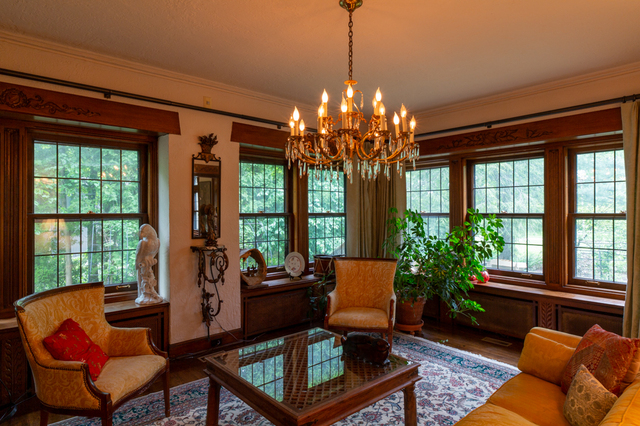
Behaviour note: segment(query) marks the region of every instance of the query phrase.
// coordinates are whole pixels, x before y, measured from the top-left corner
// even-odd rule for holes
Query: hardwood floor
[[[424,318],[425,324],[419,336],[432,341],[441,343],[445,345],[477,354],[512,365],[517,365],[523,344],[522,340],[504,336],[460,325],[440,323],[434,320]],[[203,371],[204,363],[198,359],[205,354],[192,354],[194,355],[171,361],[171,387],[186,383],[206,377]],[[248,343],[241,342],[222,348],[216,348],[211,352],[246,345],[275,338],[308,328],[308,326],[300,326],[262,335]],[[12,426],[39,425],[39,411],[29,413],[13,417],[4,424]],[[162,383],[158,380],[145,394],[162,391]],[[68,418],[70,416],[50,415],[49,420],[52,423]],[[34,399],[25,403],[36,408],[37,401]],[[318,323],[313,326],[322,325]]]

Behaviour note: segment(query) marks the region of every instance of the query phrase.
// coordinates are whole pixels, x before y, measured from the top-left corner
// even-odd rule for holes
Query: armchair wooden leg
[[[164,390],[165,408],[165,415],[166,417],[170,417],[170,390],[169,369],[167,369],[164,374],[163,377]]]
[[[106,413],[108,414],[103,414],[101,418],[102,422],[102,426],[112,426],[112,413]]]
[[[48,419],[49,413],[43,409],[41,409],[40,412],[40,426],[47,426],[48,424]]]

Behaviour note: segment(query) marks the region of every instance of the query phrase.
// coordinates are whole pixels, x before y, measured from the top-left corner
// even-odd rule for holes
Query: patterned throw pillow
[[[568,422],[573,426],[597,426],[607,414],[618,398],[612,393],[607,391],[593,375],[589,372],[585,366],[581,365],[570,386],[568,391],[563,410],[564,415]]]
[[[70,318],[65,320],[56,332],[52,335],[45,338],[42,342],[46,348],[56,360],[71,361],[80,361],[88,364],[91,378],[96,381],[105,363],[108,361],[109,357],[103,352],[101,348],[92,341],[78,323]]]
[[[566,393],[580,365],[584,365],[593,376],[609,391],[618,396],[622,393],[622,382],[640,345],[640,339],[624,338],[616,334],[603,330],[599,325],[594,325],[584,335],[564,370],[561,385],[562,392]]]

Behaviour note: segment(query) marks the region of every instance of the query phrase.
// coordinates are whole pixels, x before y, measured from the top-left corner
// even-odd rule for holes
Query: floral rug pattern
[[[418,424],[426,426],[443,426],[452,425],[466,414],[484,403],[495,390],[519,371],[515,367],[419,338],[394,333],[394,353],[421,363],[420,374],[422,378],[416,385]],[[114,415],[114,425],[141,426],[201,426],[205,424],[208,378],[171,388],[171,418],[163,418],[164,402],[161,392],[138,398],[122,406]],[[404,424],[404,405],[402,392],[398,392],[337,423],[338,426],[393,425]],[[219,425],[246,425],[265,426],[273,424],[222,387]],[[75,418],[56,423],[55,426],[100,426],[100,419]]]

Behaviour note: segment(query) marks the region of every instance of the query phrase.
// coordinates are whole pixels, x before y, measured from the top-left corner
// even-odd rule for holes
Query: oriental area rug
[[[482,404],[506,381],[519,372],[515,367],[420,338],[394,333],[393,352],[420,363],[420,374],[422,378],[416,385],[418,425],[439,426],[451,425]],[[171,418],[163,418],[164,404],[162,391],[133,400],[119,408],[114,415],[114,426],[200,426],[205,425],[208,378],[171,388]],[[402,392],[398,392],[337,423],[338,426],[393,425],[404,424],[404,409]],[[273,424],[222,387],[220,398],[220,425],[246,425],[267,426]],[[56,426],[100,426],[100,420],[77,417],[54,424]]]

